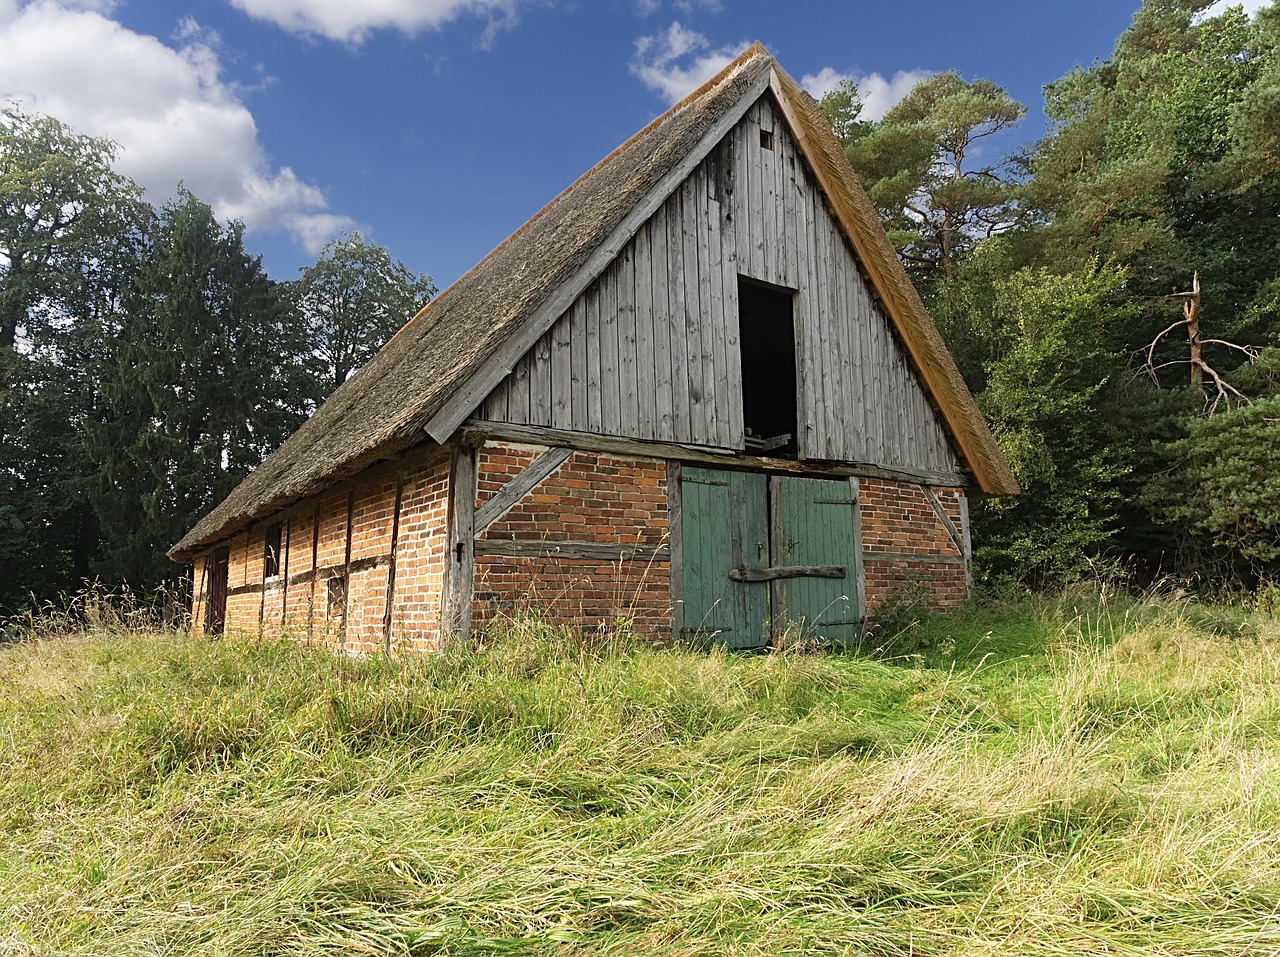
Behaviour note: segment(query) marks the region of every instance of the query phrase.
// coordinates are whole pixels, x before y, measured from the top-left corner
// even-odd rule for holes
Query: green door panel
[[[730,648],[759,648],[768,642],[770,635],[769,588],[767,583],[734,583],[727,578],[730,570],[741,565],[756,566],[768,563],[769,547],[767,512],[768,479],[764,474],[683,467],[681,473],[681,525],[684,586],[684,635],[717,641]]]
[[[843,579],[808,577],[782,579],[774,584],[777,602],[775,628],[798,627],[805,638],[824,638],[838,644],[856,644],[860,633],[862,612],[858,605],[857,589],[858,557],[855,550],[854,522],[856,518],[856,507],[849,481],[780,477],[772,478],[772,562],[775,567],[833,565],[845,566],[846,574]]]

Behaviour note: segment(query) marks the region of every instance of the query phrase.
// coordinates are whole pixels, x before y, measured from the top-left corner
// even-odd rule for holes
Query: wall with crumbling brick
[[[503,617],[527,615],[589,631],[623,624],[640,634],[654,638],[670,636],[672,626],[666,469],[664,461],[577,451],[478,536],[477,553],[484,551],[480,541],[540,545],[551,554],[533,557],[477,554],[472,610],[473,621],[479,623]],[[491,444],[477,451],[477,508],[530,465],[544,447]],[[591,557],[565,557],[556,553],[557,544],[601,546],[601,554]],[[617,550],[617,558],[608,557],[609,549]]]
[[[968,594],[966,567],[963,491],[957,488],[931,489],[951,525],[947,526],[936,512],[924,487],[901,482],[864,478],[859,480],[859,490],[867,611],[873,615],[877,606],[889,602],[921,600],[940,610],[964,603]]]

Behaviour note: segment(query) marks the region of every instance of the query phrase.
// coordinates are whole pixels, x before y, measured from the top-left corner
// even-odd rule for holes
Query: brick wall
[[[370,653],[383,647],[397,481],[404,480],[392,638],[396,643],[417,648],[433,647],[437,639],[448,465],[438,463],[408,467],[402,475],[385,472],[306,500],[228,540],[230,550],[225,634],[231,637],[286,636],[353,653]],[[194,566],[193,632],[202,634],[208,586],[205,564],[210,553],[197,559]],[[280,523],[280,555],[276,576],[265,577],[264,559],[267,529]]]
[[[967,598],[966,572],[963,552],[936,513],[922,487],[911,484],[864,478],[859,480],[864,566],[868,610],[873,613],[876,606],[899,596],[912,598],[922,594],[931,606],[941,609],[957,606]],[[962,489],[932,489],[956,531],[963,536],[962,515]]]
[[[669,636],[672,627],[670,569],[668,559],[520,557],[481,556],[477,557],[472,616],[477,624],[498,616],[529,613],[549,621],[590,629],[610,626],[624,619],[639,633],[653,637]],[[568,542],[653,548],[668,545],[669,533],[665,462],[577,451],[477,538],[485,542]],[[477,452],[477,506],[481,505],[528,466],[545,449],[495,443]]]
[[[431,650],[439,641],[439,623],[446,539],[449,463],[445,461],[418,469],[407,475],[403,486],[396,560],[392,625],[392,642],[395,649]]]

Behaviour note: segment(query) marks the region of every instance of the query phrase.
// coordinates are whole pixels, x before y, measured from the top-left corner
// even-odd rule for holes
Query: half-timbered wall
[[[744,448],[737,304],[739,275],[794,290],[800,456],[955,474],[959,468],[944,431],[890,325],[860,275],[856,260],[768,93],[646,223],[603,274],[572,305],[476,411],[482,419],[740,450]]]

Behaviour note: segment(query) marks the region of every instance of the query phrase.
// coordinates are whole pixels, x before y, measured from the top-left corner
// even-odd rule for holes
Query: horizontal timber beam
[[[684,462],[723,468],[736,468],[821,477],[845,478],[854,476],[948,488],[973,486],[971,477],[959,474],[921,470],[888,468],[861,463],[782,459],[748,455],[740,452],[673,443],[644,441],[614,436],[472,419],[465,424],[463,438],[465,442],[494,440],[617,454],[652,459],[674,459]]]
[[[488,556],[518,558],[547,558],[569,560],[628,561],[648,562],[668,560],[670,553],[667,545],[647,545],[541,540],[534,541],[481,539],[475,542],[475,555],[479,557]]]
[[[920,554],[900,552],[864,550],[864,560],[868,562],[901,562],[921,564],[940,564],[965,565],[964,557],[953,555],[927,554]]]
[[[763,568],[751,568],[741,567],[730,570],[727,576],[731,581],[745,583],[763,582],[804,577],[812,577],[834,579],[842,579],[846,577],[847,567],[842,565],[820,565],[818,566],[786,566]]]

